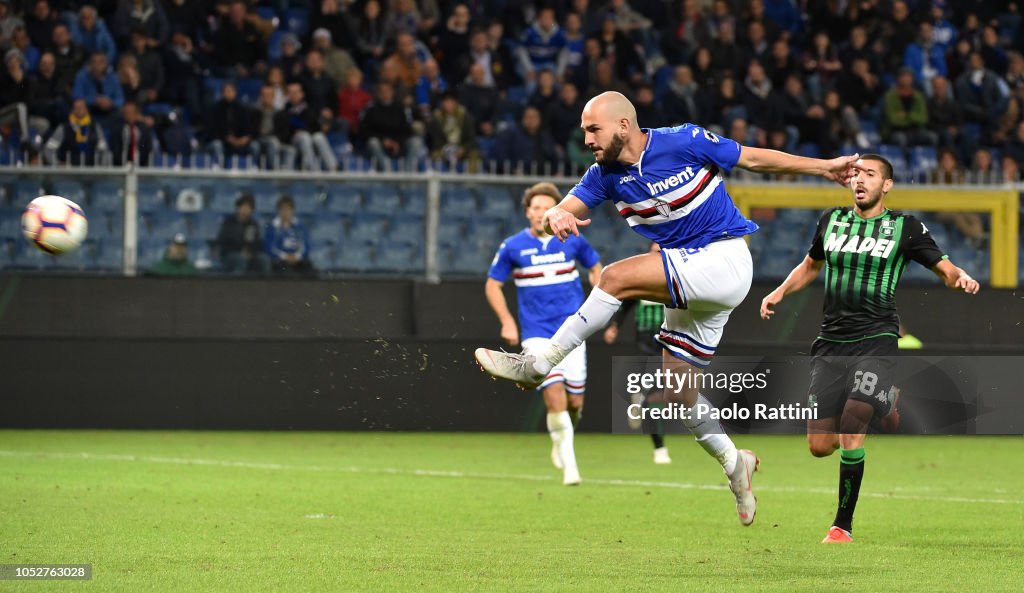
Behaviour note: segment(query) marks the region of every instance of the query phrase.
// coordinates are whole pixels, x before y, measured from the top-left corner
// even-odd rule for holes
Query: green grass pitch
[[[756,522],[747,529],[739,524],[720,469],[689,438],[669,437],[673,465],[653,466],[648,439],[642,437],[579,435],[576,446],[585,484],[564,488],[548,460],[549,442],[545,434],[457,434],[0,431],[0,563],[92,563],[93,581],[0,581],[0,591],[215,592],[406,591],[780,591],[1020,592],[1024,552],[1024,442],[1021,438],[925,437],[868,437],[866,475],[855,523],[855,544],[846,546],[820,545],[834,513],[838,458],[812,459],[800,437],[736,437],[740,446],[753,448],[763,461],[755,482],[760,504]]]

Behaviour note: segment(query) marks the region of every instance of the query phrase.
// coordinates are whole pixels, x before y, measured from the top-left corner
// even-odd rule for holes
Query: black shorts
[[[854,342],[844,343],[827,341],[819,338],[811,345],[812,365],[810,386],[808,394],[808,405],[818,404],[818,418],[828,418],[841,415],[847,399],[850,398],[868,403],[874,408],[876,419],[888,415],[892,405],[898,340],[896,336],[882,336]]]

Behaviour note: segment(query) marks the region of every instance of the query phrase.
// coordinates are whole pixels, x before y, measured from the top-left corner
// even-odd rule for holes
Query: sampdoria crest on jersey
[[[656,202],[655,207],[660,215],[664,217],[670,217],[672,213],[672,208],[670,203],[658,199],[657,204]]]

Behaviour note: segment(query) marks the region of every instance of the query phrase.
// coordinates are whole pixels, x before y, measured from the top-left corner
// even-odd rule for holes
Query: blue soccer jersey
[[[499,247],[488,274],[490,278],[504,283],[511,275],[517,289],[519,320],[523,340],[535,337],[550,338],[561,325],[565,319],[576,312],[585,300],[576,262],[588,269],[599,263],[599,255],[582,236],[570,236],[564,243],[553,237],[539,238],[530,233],[529,228],[507,238]]]
[[[743,216],[733,203],[725,188],[721,173],[730,171],[737,163],[741,148],[738,143],[718,136],[698,126],[687,124],[671,128],[645,129],[648,134],[647,144],[637,164],[592,165],[569,194],[574,195],[592,209],[605,200],[612,200],[620,215],[625,218],[634,231],[666,248],[699,248],[718,240],[751,234],[758,229],[757,225]]]

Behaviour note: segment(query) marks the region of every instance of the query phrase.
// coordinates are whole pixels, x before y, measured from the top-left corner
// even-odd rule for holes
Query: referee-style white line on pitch
[[[31,457],[66,460],[119,461],[179,465],[209,466],[278,471],[303,471],[360,474],[375,474],[470,479],[484,479],[559,483],[561,478],[552,475],[510,474],[439,470],[387,468],[364,468],[352,466],[293,465],[287,464],[208,459],[80,452],[76,453],[0,450],[0,457]],[[862,492],[861,496],[886,499],[959,503],[1024,505],[1024,500],[1010,499],[958,497],[892,493]],[[588,478],[583,483],[592,485],[663,488],[690,490],[727,490],[727,485],[656,481]],[[758,486],[758,491],[816,494],[835,496],[835,490],[826,488],[775,486]]]

